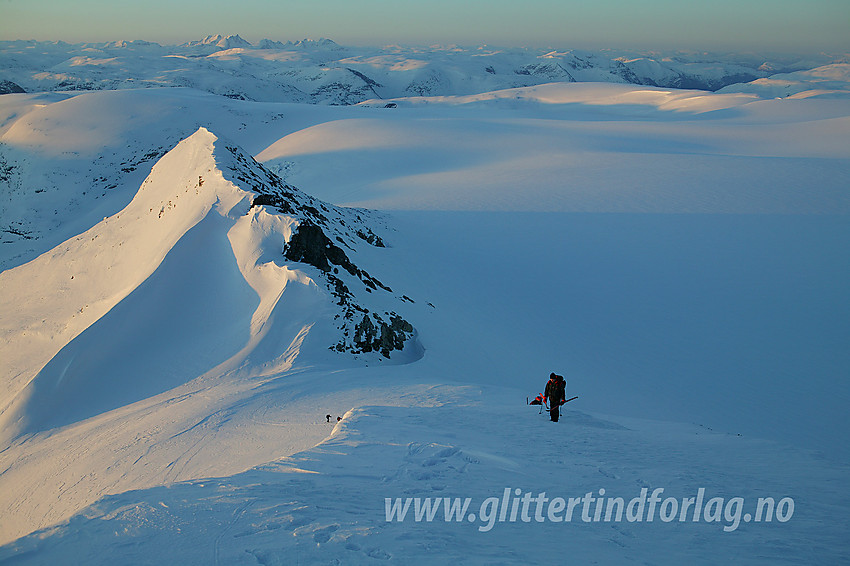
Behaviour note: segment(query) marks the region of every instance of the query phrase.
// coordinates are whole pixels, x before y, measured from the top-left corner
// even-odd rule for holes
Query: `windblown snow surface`
[[[850,422],[850,98],[840,95],[767,99],[754,92],[705,92],[595,83],[559,83],[470,95],[371,101],[348,107],[238,101],[186,88],[0,96],[0,216],[0,564],[541,564],[562,561],[605,564],[836,564],[850,562]],[[557,424],[525,401],[541,392],[552,371],[566,376],[569,402]],[[384,352],[358,346],[372,324],[403,340]],[[321,228],[317,256],[292,252]]]

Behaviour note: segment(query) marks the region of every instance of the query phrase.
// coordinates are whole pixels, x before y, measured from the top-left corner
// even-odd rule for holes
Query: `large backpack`
[[[549,402],[550,407],[554,406],[552,402],[553,398],[559,395],[560,391],[559,383],[557,379],[550,379],[547,383],[545,391]]]
[[[553,384],[552,391],[553,395],[550,395],[550,397],[558,396],[560,402],[565,401],[566,397],[565,393],[566,383],[565,379],[561,376],[556,376],[555,381]],[[554,406],[551,403],[550,401],[550,406]]]

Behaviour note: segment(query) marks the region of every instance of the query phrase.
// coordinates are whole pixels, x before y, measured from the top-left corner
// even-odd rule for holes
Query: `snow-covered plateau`
[[[0,95],[0,564],[549,564],[840,564],[850,562],[850,161],[850,110],[845,63],[830,61],[758,73],[718,92],[658,86],[674,63],[553,52],[384,49],[372,54],[325,41],[252,45],[237,37],[215,36],[174,48],[139,42],[78,46],[24,42],[0,44],[0,78],[27,91]],[[529,401],[542,392],[551,371],[567,378],[567,399],[558,424]],[[656,83],[611,79],[615,61]]]

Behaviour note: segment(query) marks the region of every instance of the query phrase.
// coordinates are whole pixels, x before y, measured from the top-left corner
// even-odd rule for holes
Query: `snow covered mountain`
[[[210,35],[199,41],[191,41],[181,45],[181,47],[192,48],[203,48],[210,47],[213,52],[221,49],[250,48],[251,44],[237,35],[222,36],[220,33],[215,35]]]
[[[753,93],[765,98],[810,97],[814,96],[823,97],[845,97],[850,96],[850,63],[837,63],[818,67],[810,70],[776,74],[768,78],[759,79],[743,84],[732,85],[721,89],[721,92],[736,92]]]
[[[362,355],[373,351],[388,359],[394,350],[407,350],[409,359],[420,357],[419,347],[407,344],[414,334],[413,327],[395,312],[373,312],[362,305],[364,294],[393,296],[390,288],[350,261],[359,245],[385,245],[369,226],[378,222],[367,212],[328,206],[285,184],[237,148],[221,142],[203,127],[159,160],[131,203],[118,213],[34,261],[2,275],[4,294],[2,310],[18,314],[12,326],[6,326],[2,357],[13,370],[14,380],[5,382],[1,428],[4,440],[67,424],[169,390],[220,364],[224,373],[246,364],[256,367],[288,368],[315,321],[280,313],[281,297],[289,286],[305,285],[308,305],[319,301],[316,285],[320,280],[340,310],[332,316],[339,335],[324,348]],[[133,341],[109,344],[126,324],[136,333],[154,332],[163,338],[156,360],[130,362]],[[151,300],[164,302],[159,308],[184,312],[177,317],[191,324],[194,347],[167,332],[146,314]],[[229,308],[205,322],[204,302],[222,300]],[[320,272],[311,277],[284,264],[285,260],[309,264]],[[202,284],[205,276],[213,279],[220,269],[236,280],[214,286]],[[44,328],[45,320],[56,315],[74,322],[61,328]],[[25,309],[20,306],[23,295],[43,297]],[[35,377],[22,368],[44,366]],[[201,258],[193,257],[199,246],[208,247]],[[179,350],[166,354],[170,344],[180,344]],[[192,284],[200,284],[208,295],[199,294]],[[252,289],[259,297],[259,306],[250,298]],[[103,354],[83,361],[95,349]],[[178,275],[183,269],[191,269],[191,276]],[[210,355],[219,360],[208,368]],[[280,257],[267,255],[277,247]],[[225,267],[229,256],[234,264]]]
[[[176,390],[219,389],[227,382],[259,387],[268,376],[287,372],[306,350],[311,364],[339,366],[341,356],[370,364],[411,362],[423,355],[413,326],[397,313],[414,300],[396,292],[362,268],[360,248],[383,248],[382,220],[372,212],[329,206],[287,185],[239,149],[201,128],[159,159],[129,205],[33,261],[0,274],[4,291],[1,309],[15,318],[4,317],[2,356],[4,368],[0,430],[6,445],[112,412]],[[129,460],[106,475],[126,487],[136,486]],[[87,482],[84,488],[68,494],[72,501],[91,497],[106,486]],[[24,462],[16,461],[11,477],[24,472],[31,482],[45,481]],[[4,490],[7,505],[22,492]],[[182,409],[176,423],[196,418]],[[7,529],[27,528],[20,518]],[[52,506],[47,514],[62,513],[63,506]]]
[[[523,52],[503,54],[513,77],[530,85],[478,93],[468,72],[439,74],[437,50],[423,63],[403,49],[372,64],[330,42],[250,48],[219,49],[212,54],[176,59],[242,68],[246,59],[307,61],[320,50],[347,65],[338,76],[357,77],[367,101],[347,106],[247,101],[186,87],[5,94],[0,102],[0,563],[434,563],[549,563],[553,557],[536,550],[554,538],[567,540],[570,556],[581,563],[846,563],[850,428],[846,427],[850,266],[850,100],[836,92],[778,98],[747,92],[712,92],[576,80],[600,71],[562,53],[527,61]],[[541,391],[551,370],[567,376],[569,402],[558,425],[525,401]],[[469,86],[469,95],[429,96],[440,84]],[[630,56],[622,65],[654,74],[652,63]],[[142,44],[151,61],[172,48]],[[501,80],[495,57],[481,75]],[[202,83],[212,75],[186,71],[185,80]],[[417,80],[414,95],[388,98]],[[399,66],[384,77],[362,69]],[[443,510],[458,500],[458,515]]]
[[[836,60],[820,56],[819,63],[782,58],[769,59],[736,55],[628,53],[451,47],[409,48],[391,46],[379,49],[342,47],[329,39],[281,42],[264,39],[254,46],[237,35],[213,35],[177,46],[162,46],[146,42],[120,42],[70,45],[62,43],[19,41],[0,43],[0,80],[9,81],[29,92],[116,89],[171,86],[192,87],[235,98],[260,101],[355,104],[371,98],[395,98],[405,96],[465,95],[552,82],[611,82],[665,87],[717,90],[728,85],[762,79],[779,72],[804,70]]]

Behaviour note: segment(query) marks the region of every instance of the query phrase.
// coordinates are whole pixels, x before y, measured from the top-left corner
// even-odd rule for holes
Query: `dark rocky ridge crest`
[[[380,289],[392,294],[391,289],[352,263],[344,251],[327,237],[319,226],[309,222],[303,222],[293,233],[284,250],[284,256],[291,261],[306,263],[317,268],[325,274],[333,295],[337,298],[337,305],[343,308],[342,319],[347,323],[343,329],[343,337],[333,349],[342,352],[360,353],[379,352],[386,358],[391,358],[391,351],[404,349],[406,341],[415,334],[412,325],[394,312],[386,312],[382,315],[370,312],[353,300],[353,294],[339,276],[339,267],[362,281],[367,292]],[[359,314],[363,315],[353,329],[348,328]]]
[[[416,337],[415,327],[390,308],[375,313],[363,306],[362,293],[378,296],[368,302],[388,305],[389,301],[412,302],[405,294],[397,298],[392,289],[355,264],[349,256],[356,253],[358,246],[366,245],[378,248],[386,247],[384,240],[371,228],[382,224],[380,216],[372,211],[339,207],[325,203],[284,182],[280,178],[237,147],[225,145],[227,153],[221,165],[231,173],[234,182],[255,192],[251,207],[264,206],[296,219],[297,223],[283,249],[283,256],[290,261],[310,265],[319,270],[321,276],[340,311],[335,317],[341,338],[330,349],[356,355],[376,352],[385,358],[391,358],[393,352],[405,350],[409,342]],[[352,286],[360,289],[352,292]]]

